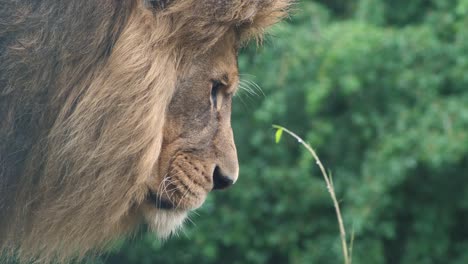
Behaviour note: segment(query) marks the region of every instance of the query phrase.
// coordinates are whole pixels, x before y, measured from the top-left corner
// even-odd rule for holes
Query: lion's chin
[[[183,210],[170,210],[151,208],[145,208],[144,213],[144,217],[146,222],[161,240],[162,239],[168,238],[170,235],[175,233],[182,228],[184,221],[187,216],[187,211]]]

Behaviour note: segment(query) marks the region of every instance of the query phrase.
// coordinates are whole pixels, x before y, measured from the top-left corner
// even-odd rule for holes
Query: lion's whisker
[[[196,227],[197,226],[195,222],[193,221],[189,215],[187,215],[186,219],[192,224]]]
[[[159,185],[158,188],[156,195],[157,195],[159,199],[158,200],[158,205],[156,206],[161,207],[162,205],[162,201],[161,190],[163,189],[168,178],[167,175],[169,174],[166,174],[163,178],[163,179]]]
[[[178,204],[174,207],[179,208],[179,206],[181,203],[185,198],[188,194],[189,192],[189,188],[187,188],[187,189],[180,199],[179,200]]]

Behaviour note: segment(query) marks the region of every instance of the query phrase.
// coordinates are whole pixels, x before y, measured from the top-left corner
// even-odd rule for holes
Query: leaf
[[[278,128],[278,129],[275,134],[275,142],[278,143],[280,142],[283,131],[283,129],[282,128]]]

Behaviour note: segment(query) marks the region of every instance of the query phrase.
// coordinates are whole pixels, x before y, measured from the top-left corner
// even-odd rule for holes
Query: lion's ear
[[[144,0],[145,4],[148,8],[150,8],[154,10],[162,10],[166,8],[170,2],[170,0]]]

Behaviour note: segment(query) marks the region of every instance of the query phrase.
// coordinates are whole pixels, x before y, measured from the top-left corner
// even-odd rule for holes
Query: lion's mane
[[[64,261],[73,256],[81,257],[92,249],[101,249],[112,239],[131,231],[137,219],[130,217],[136,206],[144,200],[147,189],[143,183],[154,173],[153,168],[159,157],[166,108],[173,94],[178,72],[183,70],[185,62],[210,49],[228,30],[235,29],[241,39],[257,36],[263,29],[283,16],[288,0],[185,0],[163,1],[164,5],[155,5],[159,1],[115,0],[0,0],[0,253],[17,255],[21,260],[35,259],[46,262],[53,260]]]

